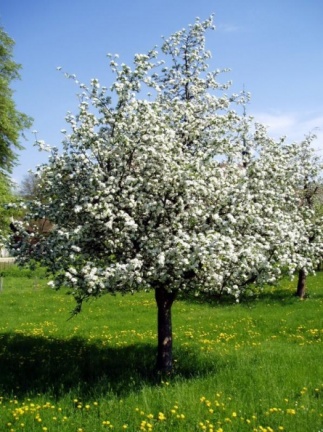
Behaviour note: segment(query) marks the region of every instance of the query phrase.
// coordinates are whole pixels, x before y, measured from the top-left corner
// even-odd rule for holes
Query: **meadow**
[[[284,280],[276,287],[269,287],[238,304],[226,300],[202,302],[197,299],[175,301],[173,309],[174,355],[176,368],[173,375],[168,377],[156,375],[154,370],[156,353],[156,309],[153,292],[124,296],[106,296],[86,304],[79,315],[69,319],[75,303],[67,290],[54,291],[48,287],[44,272],[24,270],[12,266],[2,269],[2,281],[0,293],[0,432],[50,432],[157,431],[186,432],[202,431],[213,432],[271,432],[275,431],[306,432],[323,432],[323,364],[322,360],[323,320],[323,272],[308,279],[308,296],[304,301],[293,296],[296,281]]]

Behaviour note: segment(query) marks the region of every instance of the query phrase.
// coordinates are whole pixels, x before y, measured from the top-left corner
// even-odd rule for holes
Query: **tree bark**
[[[297,296],[301,298],[304,298],[306,293],[306,273],[304,269],[300,269],[299,271],[298,278],[297,290],[295,294]]]
[[[173,367],[172,354],[172,330],[171,307],[176,297],[176,293],[167,291],[164,287],[160,287],[155,289],[155,297],[157,305],[158,311],[157,327],[158,333],[157,367],[157,370],[164,373],[170,373]]]

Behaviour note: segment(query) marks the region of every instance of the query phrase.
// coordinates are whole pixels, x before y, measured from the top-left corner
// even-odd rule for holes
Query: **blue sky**
[[[222,76],[222,81],[232,80],[234,93],[244,89],[251,92],[252,98],[248,111],[258,120],[269,126],[270,134],[274,136],[286,135],[291,140],[301,140],[308,132],[315,131],[318,136],[315,146],[323,157],[323,0],[197,0],[77,0],[0,0],[0,24],[16,43],[14,54],[15,61],[22,64],[21,81],[14,83],[16,107],[34,118],[34,124],[22,142],[26,150],[19,153],[19,166],[14,170],[13,177],[18,183],[36,165],[46,161],[48,154],[40,153],[33,145],[34,138],[31,131],[37,130],[39,138],[52,145],[59,145],[62,139],[61,129],[66,126],[64,118],[67,111],[76,112],[78,102],[76,96],[78,88],[55,69],[60,66],[69,73],[75,73],[82,82],[89,83],[91,78],[99,78],[102,85],[111,86],[111,77],[109,73],[107,53],[119,53],[121,62],[131,62],[134,53],[144,53],[156,45],[161,46],[161,35],[167,36],[193,22],[198,15],[203,20],[213,13],[217,31],[207,33],[207,46],[212,52],[211,65],[213,69],[230,68],[231,72]]]

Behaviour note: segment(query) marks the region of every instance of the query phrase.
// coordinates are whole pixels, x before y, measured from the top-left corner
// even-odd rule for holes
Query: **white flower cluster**
[[[321,242],[322,228],[309,206],[304,206],[303,184],[319,175],[319,163],[313,163],[309,139],[300,144],[287,144],[270,139],[262,125],[252,125],[252,120],[238,114],[232,107],[237,96],[228,97],[223,91],[229,87],[216,81],[220,71],[209,72],[207,62],[211,54],[205,49],[205,31],[213,26],[211,18],[203,22],[197,21],[187,30],[181,30],[165,41],[161,49],[166,62],[157,60],[158,54],[154,49],[146,55],[135,55],[133,70],[124,64],[118,65],[114,56],[110,64],[117,78],[108,92],[95,78],[83,94],[78,114],[66,116],[72,132],[65,134],[63,154],[54,149],[47,163],[39,168],[42,199],[30,203],[25,222],[41,218],[49,219],[55,227],[49,235],[40,236],[36,248],[24,241],[17,251],[20,261],[36,260],[47,266],[53,274],[53,286],[70,285],[78,301],[107,292],[155,288],[162,285],[171,290],[217,292],[227,291],[238,298],[242,290],[253,282],[274,282],[286,269],[291,273],[301,267],[311,272],[322,252]],[[154,95],[145,99],[145,90]]]

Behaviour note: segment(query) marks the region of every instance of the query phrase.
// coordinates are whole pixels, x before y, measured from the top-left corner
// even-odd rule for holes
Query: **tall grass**
[[[262,294],[238,304],[211,302],[202,304],[197,301],[178,301],[173,307],[175,374],[167,378],[155,374],[156,326],[156,308],[152,292],[130,296],[106,296],[86,304],[82,313],[69,321],[74,302],[66,290],[55,292],[48,288],[45,274],[40,270],[33,272],[23,271],[13,267],[3,270],[4,278],[3,289],[0,293],[0,431],[91,432],[111,430],[118,431],[239,431],[266,431],[317,432],[323,430],[323,374],[322,351],[323,325],[323,274],[309,279],[309,298],[302,301],[293,296],[295,282],[285,281],[278,287],[268,289]]]

